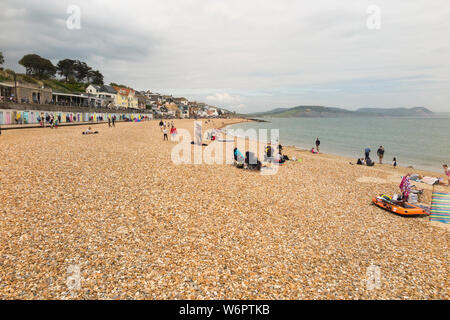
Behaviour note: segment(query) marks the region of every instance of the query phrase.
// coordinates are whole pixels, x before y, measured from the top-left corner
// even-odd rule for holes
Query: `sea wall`
[[[142,119],[146,117],[150,119],[154,118],[151,112],[143,110],[113,110],[105,108],[79,107],[42,104],[28,104],[6,103],[0,103],[0,125],[21,124],[37,124],[41,118],[45,120],[47,117],[52,115],[56,119],[60,118],[61,123],[87,122],[90,121],[100,121],[105,120],[109,117],[116,116],[117,120],[129,119],[130,120]]]

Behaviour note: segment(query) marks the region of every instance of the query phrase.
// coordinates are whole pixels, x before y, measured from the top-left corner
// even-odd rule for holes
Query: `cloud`
[[[207,96],[206,98],[207,100],[215,103],[224,104],[231,104],[236,103],[240,101],[240,98],[235,96],[233,96],[227,93],[215,93],[217,94]]]
[[[81,59],[104,73],[106,81],[125,83],[138,89],[155,89],[197,100],[226,105],[244,105],[243,111],[253,112],[308,103],[356,108],[362,106],[408,106],[425,105],[435,110],[450,111],[450,46],[446,40],[450,30],[450,8],[445,0],[390,1],[384,0],[363,1],[357,0],[338,1],[328,0],[307,1],[293,0],[268,1],[264,0],[235,0],[143,1],[57,0],[28,1],[24,0],[3,0],[0,15],[0,29],[8,31],[0,33],[0,47],[6,59],[5,67],[23,71],[17,62],[24,54],[35,52],[56,62],[64,58]],[[67,7],[73,4],[81,8],[82,30],[70,30],[66,29]],[[366,21],[369,16],[366,11],[369,4],[379,5],[381,12],[381,30],[367,30]]]

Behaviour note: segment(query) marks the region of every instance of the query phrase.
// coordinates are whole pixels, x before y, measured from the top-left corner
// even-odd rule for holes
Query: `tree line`
[[[104,77],[99,70],[95,70],[82,61],[78,60],[66,59],[61,60],[54,66],[51,61],[36,54],[26,54],[19,62],[19,64],[26,68],[26,74],[41,79],[53,78],[57,74],[64,78],[64,82],[76,82],[90,83],[98,85],[104,85]],[[4,60],[0,52],[0,65]]]

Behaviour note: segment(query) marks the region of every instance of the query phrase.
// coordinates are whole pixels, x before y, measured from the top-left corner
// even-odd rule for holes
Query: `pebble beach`
[[[2,131],[0,142],[0,299],[275,299],[288,300],[311,299],[449,299],[448,247],[450,238],[447,227],[430,223],[427,218],[405,218],[391,214],[372,205],[371,198],[382,193],[397,193],[401,175],[412,170],[385,165],[372,168],[350,165],[347,158],[324,154],[316,155],[288,146],[283,152],[303,162],[290,161],[274,175],[266,176],[229,165],[174,165],[170,154],[176,142],[164,141],[157,120],[138,123],[117,123],[115,129],[103,124],[92,126],[100,134],[88,136],[80,134],[87,126]],[[377,268],[381,277],[375,287],[368,286],[371,268]],[[193,120],[174,120],[177,128],[193,131]],[[217,119],[203,128],[220,127],[240,121]],[[431,186],[416,185],[426,190],[421,202],[430,204]],[[75,271],[80,277],[76,287],[69,282]],[[443,177],[443,174],[413,170],[419,173]],[[443,185],[439,190],[449,192]]]

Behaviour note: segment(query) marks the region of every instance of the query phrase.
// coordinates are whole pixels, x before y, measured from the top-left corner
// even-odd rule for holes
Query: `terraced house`
[[[123,108],[129,108],[138,109],[138,100],[136,96],[136,92],[133,89],[120,87],[114,87],[117,93],[116,100],[116,105]]]

